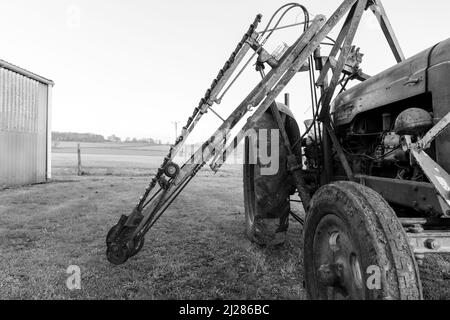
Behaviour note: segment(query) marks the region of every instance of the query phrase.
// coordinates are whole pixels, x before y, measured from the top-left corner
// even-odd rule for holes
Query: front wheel
[[[417,264],[403,228],[389,204],[375,191],[359,184],[351,182],[337,182],[325,186],[318,190],[312,199],[310,209],[306,218],[304,233],[304,263],[306,288],[310,299],[345,299],[364,300],[391,299],[412,300],[423,299]]]

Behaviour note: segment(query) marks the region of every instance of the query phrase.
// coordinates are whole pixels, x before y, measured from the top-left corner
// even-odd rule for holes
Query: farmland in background
[[[169,151],[169,146],[165,145],[150,145],[139,143],[80,143],[81,149],[82,166],[84,173],[92,175],[144,175],[154,171],[160,166],[162,161]],[[53,175],[73,175],[77,173],[77,142],[59,142],[56,147],[52,147],[52,165]]]
[[[139,143],[80,143],[81,148],[82,168],[86,175],[96,175],[100,174],[109,175],[147,175],[154,172],[158,169],[166,155],[168,154],[170,146],[166,145],[151,145]],[[62,175],[73,175],[77,173],[77,142],[59,142],[56,147],[52,148],[52,171],[55,176]],[[224,170],[240,170],[242,162],[242,148],[238,147],[236,154],[232,154],[226,164]],[[195,146],[187,146],[183,149],[179,157],[175,159],[178,164],[182,165],[199,146]]]

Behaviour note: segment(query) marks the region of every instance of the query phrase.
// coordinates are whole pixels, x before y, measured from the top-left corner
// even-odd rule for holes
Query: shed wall
[[[49,86],[15,72],[0,67],[0,187],[5,187],[43,182],[47,179],[48,137],[47,126],[49,118],[48,109]]]

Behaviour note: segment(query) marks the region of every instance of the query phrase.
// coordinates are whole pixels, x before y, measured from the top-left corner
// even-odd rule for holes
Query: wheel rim
[[[318,296],[322,299],[331,300],[341,299],[348,300],[360,300],[365,298],[364,281],[362,275],[358,242],[353,236],[345,222],[335,215],[328,214],[324,216],[319,223],[314,236],[313,245],[313,260],[314,276],[317,283]]]

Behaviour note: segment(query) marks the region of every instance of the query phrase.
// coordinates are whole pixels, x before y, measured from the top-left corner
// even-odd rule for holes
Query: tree
[[[86,142],[105,142],[104,136],[95,134],[87,133],[82,133],[62,132],[52,132],[52,140],[55,141],[65,141]]]
[[[114,135],[109,136],[107,139],[108,141],[113,142],[121,142],[121,138],[116,136],[117,135],[112,134]]]

